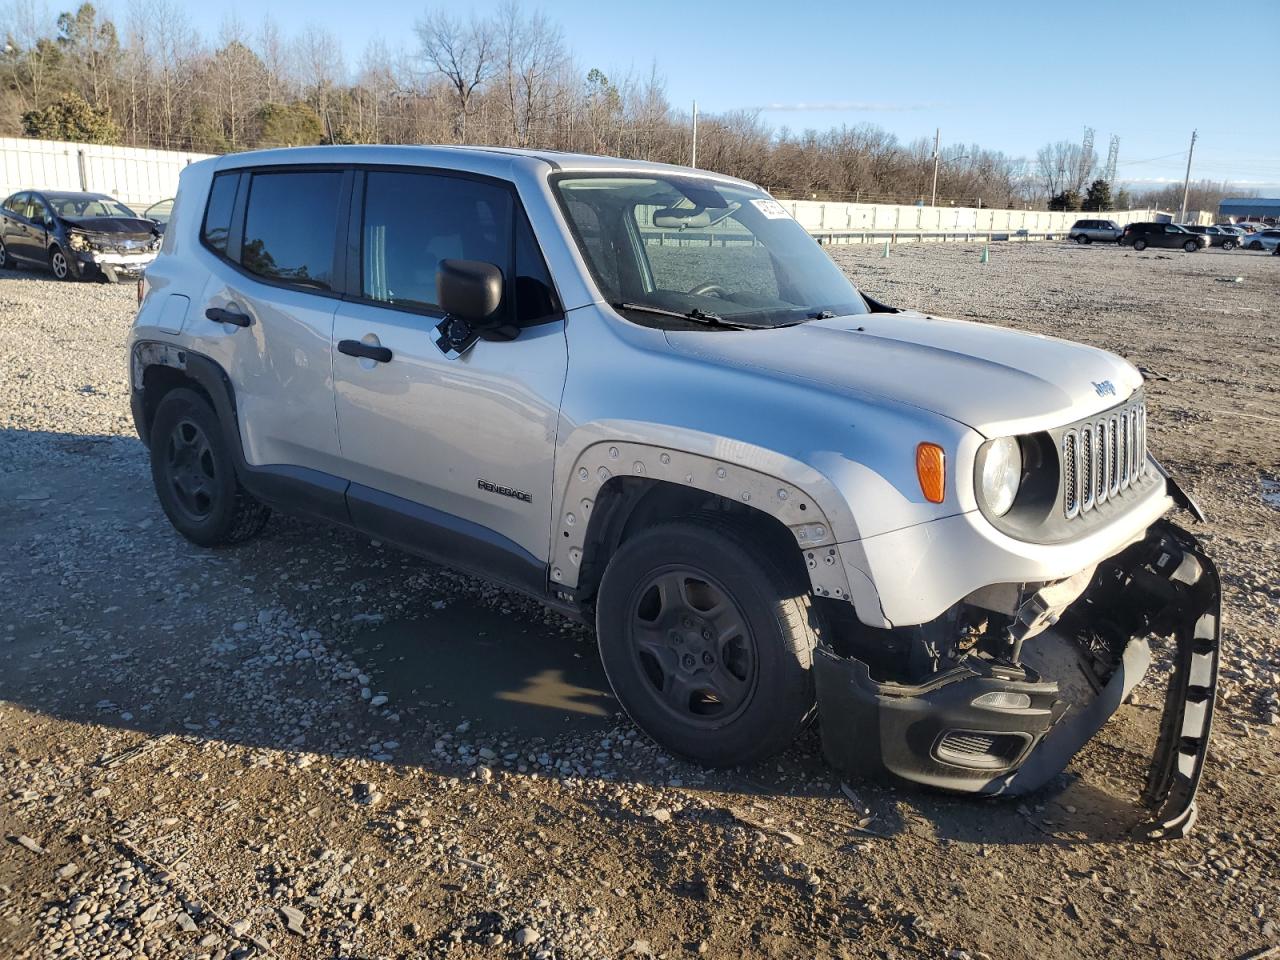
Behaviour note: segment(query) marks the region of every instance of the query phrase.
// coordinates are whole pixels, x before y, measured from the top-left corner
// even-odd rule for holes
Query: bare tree
[[[335,138],[335,126],[331,111],[337,88],[344,80],[345,68],[340,45],[333,33],[314,25],[307,25],[295,44],[295,53],[298,69],[298,74],[305,95],[320,116],[326,139],[332,142]]]
[[[444,78],[453,92],[456,102],[454,134],[459,142],[467,142],[467,121],[476,91],[493,75],[495,54],[495,31],[492,23],[472,16],[466,23],[439,10],[426,15],[416,26],[422,57],[430,69]]]

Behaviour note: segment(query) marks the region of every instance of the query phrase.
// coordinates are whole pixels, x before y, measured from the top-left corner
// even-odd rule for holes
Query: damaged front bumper
[[[970,655],[914,684],[878,681],[867,664],[820,646],[814,661],[824,752],[837,770],[863,776],[885,770],[904,779],[949,790],[992,795],[1015,795],[1033,791],[1058,774],[1081,747],[1104,725],[1146,673],[1150,660],[1148,635],[1173,636],[1176,650],[1157,743],[1141,799],[1152,815],[1134,831],[1148,839],[1180,837],[1189,832],[1196,818],[1195,800],[1207,753],[1218,673],[1221,604],[1218,572],[1192,535],[1166,520],[1153,525],[1144,539],[1099,565],[1089,586],[1052,627],[1025,641],[1014,663]]]

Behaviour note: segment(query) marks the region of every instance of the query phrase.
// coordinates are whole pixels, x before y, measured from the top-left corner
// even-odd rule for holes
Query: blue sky
[[[1280,4],[1277,0],[1125,2],[863,2],[660,0],[620,3],[603,0],[524,0],[526,10],[541,9],[558,22],[582,71],[598,66],[609,74],[646,73],[655,63],[673,103],[686,107],[696,97],[703,112],[762,107],[768,124],[797,130],[871,121],[896,133],[905,142],[942,130],[943,144],[973,143],[1030,158],[1045,141],[1080,138],[1084,125],[1095,127],[1098,151],[1104,157],[1111,134],[1121,135],[1119,178],[1141,182],[1181,181],[1191,129],[1199,129],[1192,178],[1228,179],[1275,193],[1280,187],[1280,101],[1274,62],[1262,51],[1254,64],[1246,53],[1226,54],[1232,48],[1275,51],[1280,37]],[[411,2],[354,3],[349,0],[175,0],[201,32],[212,38],[229,10],[253,29],[266,13],[291,37],[311,22],[339,36],[350,64],[357,62],[369,40],[381,36],[391,48],[414,48],[412,26],[428,6]],[[491,11],[497,0],[447,4],[450,11]]]

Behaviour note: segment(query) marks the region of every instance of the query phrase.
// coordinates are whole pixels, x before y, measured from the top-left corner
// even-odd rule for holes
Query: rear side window
[[[335,170],[313,171],[254,173],[250,183],[240,261],[244,269],[267,279],[311,289],[331,290],[342,173]]]
[[[214,177],[207,204],[201,235],[205,244],[215,251],[225,256],[239,177],[239,173],[218,174]]]
[[[370,300],[411,309],[438,310],[436,276],[440,261],[447,259],[479,260],[495,264],[510,278],[513,200],[508,189],[483,181],[424,173],[373,170],[367,174],[362,232],[362,295]]]

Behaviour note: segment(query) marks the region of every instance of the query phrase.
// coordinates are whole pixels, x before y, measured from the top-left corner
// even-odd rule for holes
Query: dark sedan
[[[1224,228],[1216,226],[1208,226],[1184,224],[1184,229],[1207,238],[1211,247],[1220,247],[1229,252],[1240,244],[1240,235],[1229,228]]]
[[[4,201],[0,214],[0,264],[8,267],[16,264],[46,266],[58,280],[100,277],[115,282],[123,276],[137,276],[156,257],[161,238],[155,222],[141,217],[125,205],[107,195],[92,193],[29,190],[17,192]]]

